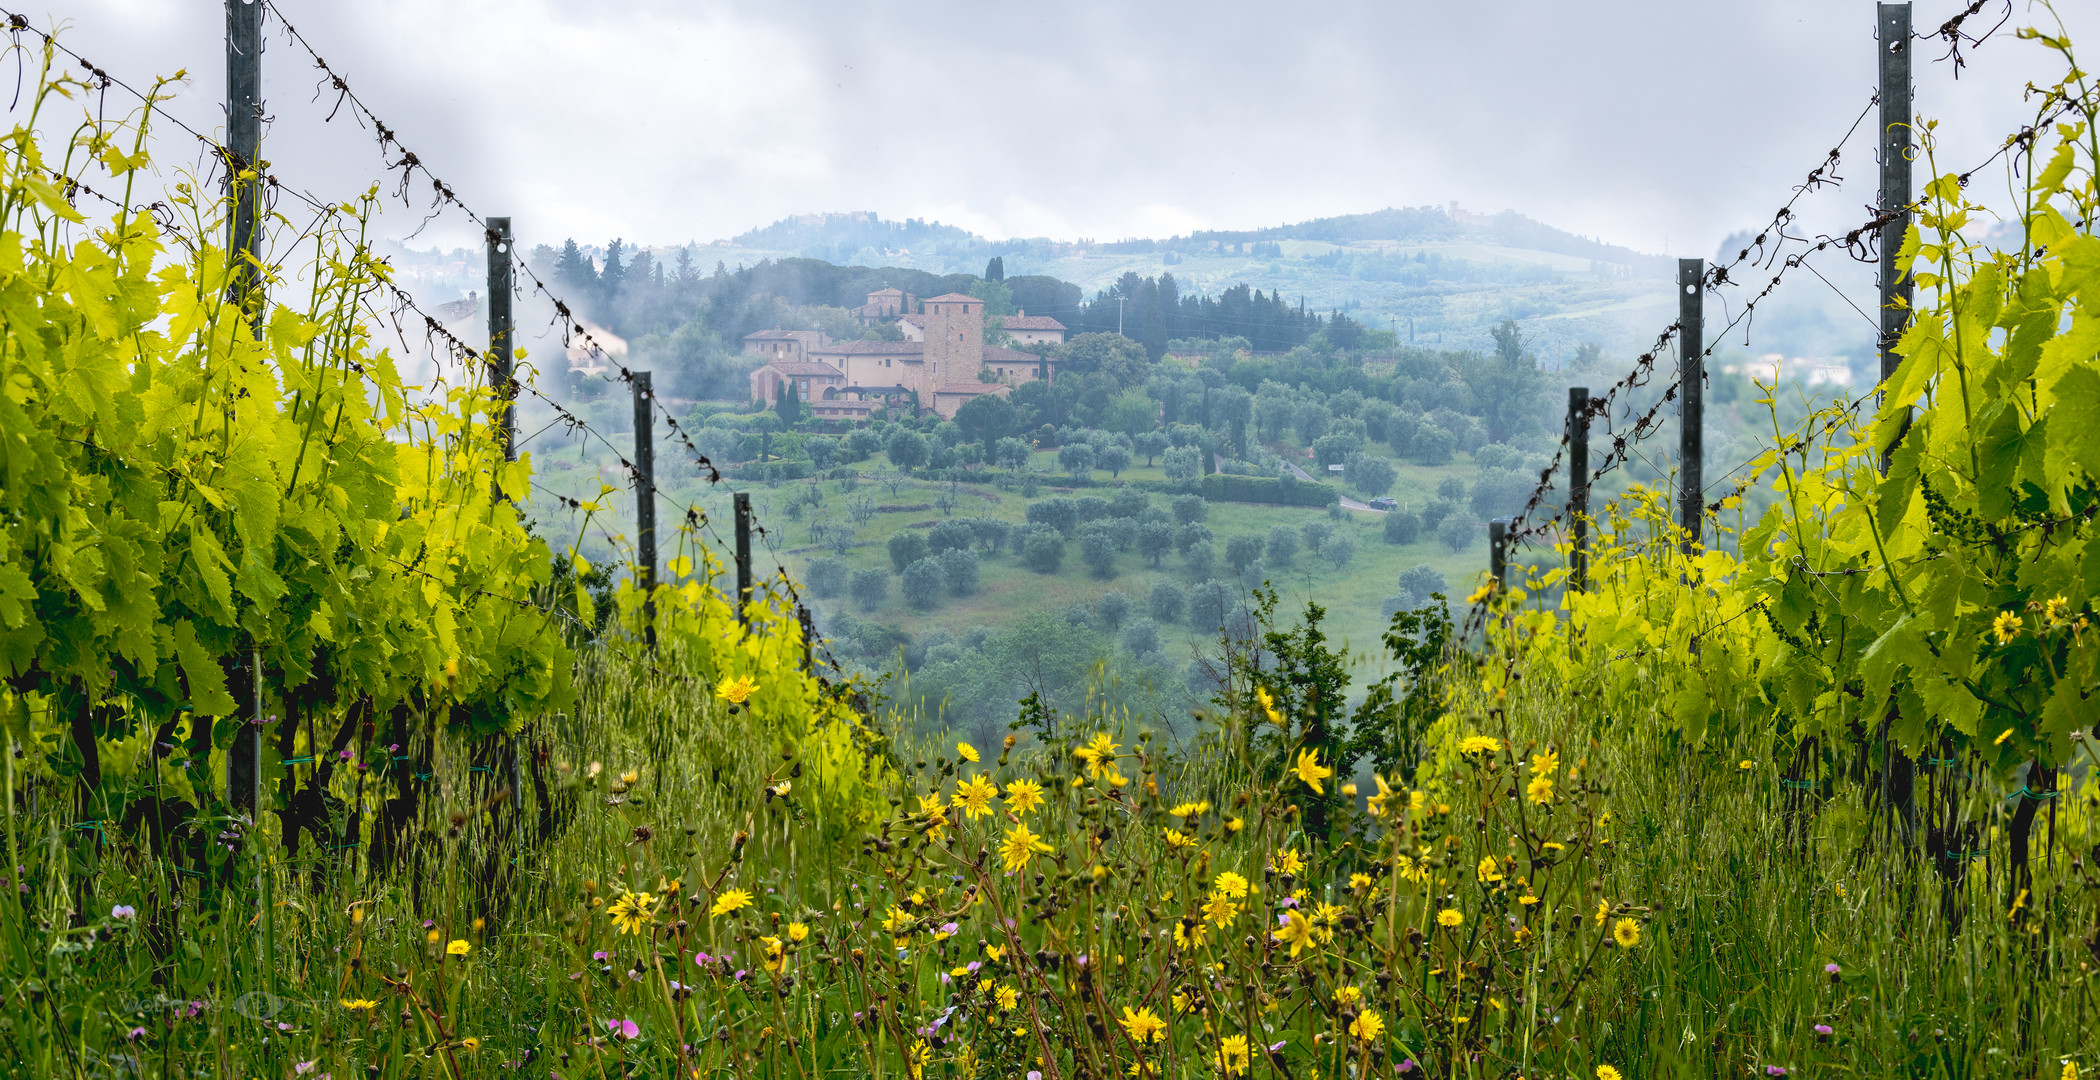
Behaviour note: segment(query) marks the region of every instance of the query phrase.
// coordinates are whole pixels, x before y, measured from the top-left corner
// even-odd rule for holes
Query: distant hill
[[[915,219],[888,221],[869,211],[801,215],[745,232],[725,242],[730,248],[782,252],[842,262],[868,252],[940,255],[961,261],[1007,254],[1030,254],[1051,257],[1089,249],[1107,254],[1208,253],[1227,245],[1304,241],[1342,245],[1390,243],[1411,244],[1465,242],[1578,257],[1627,267],[1639,274],[1670,272],[1668,259],[1564,231],[1511,210],[1492,215],[1454,214],[1442,206],[1388,208],[1368,213],[1321,218],[1259,229],[1202,231],[1163,239],[1137,238],[1106,242],[1049,240],[1044,238],[986,239],[959,227]]]
[[[729,247],[793,252],[814,257],[846,255],[865,250],[900,252],[931,252],[983,246],[989,242],[961,228],[915,219],[888,221],[869,211],[796,215],[746,232],[727,241]]]

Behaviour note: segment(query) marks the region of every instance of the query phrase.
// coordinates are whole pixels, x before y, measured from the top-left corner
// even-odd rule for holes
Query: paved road
[[[1371,507],[1366,504],[1343,495],[1340,499],[1340,504],[1343,508],[1379,514],[1383,514],[1387,511]],[[1311,482],[1316,479],[1287,459],[1283,459],[1285,464],[1299,479]]]

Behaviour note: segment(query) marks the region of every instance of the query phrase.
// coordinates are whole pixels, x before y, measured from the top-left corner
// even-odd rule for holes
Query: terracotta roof
[[[899,316],[899,321],[914,326],[923,330],[926,324],[926,320],[924,314],[906,314]]]
[[[835,355],[870,355],[923,356],[924,343],[909,341],[835,341],[811,350],[812,354]]]
[[[1048,316],[1002,316],[1003,327],[1009,331],[1020,330],[1051,330],[1062,331],[1067,329],[1064,324]]]
[[[788,331],[777,329],[764,330],[746,335],[743,340],[797,340],[820,337],[821,333],[817,331]]]
[[[902,290],[894,287],[887,287],[882,289],[873,291],[867,295],[872,296],[894,296],[901,297],[903,294]]]
[[[789,377],[815,376],[843,377],[843,373],[833,365],[819,362],[793,361],[777,361],[760,366],[760,371],[769,368]]]
[[[951,293],[927,299],[921,303],[944,303],[955,302],[983,304],[982,300],[965,294],[955,293]]]

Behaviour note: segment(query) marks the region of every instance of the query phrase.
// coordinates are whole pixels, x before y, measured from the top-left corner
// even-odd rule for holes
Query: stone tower
[[[975,382],[984,364],[983,334],[984,322],[984,301],[962,294],[951,293],[927,299],[922,310],[925,320],[924,356],[926,368],[924,377],[929,389],[951,384]]]

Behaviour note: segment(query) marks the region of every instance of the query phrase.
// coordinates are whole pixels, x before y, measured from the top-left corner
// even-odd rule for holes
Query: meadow
[[[1005,731],[955,731],[900,701],[896,676],[847,667],[806,636],[793,569],[746,605],[724,589],[720,494],[670,489],[706,512],[667,526],[665,579],[652,587],[535,522],[526,493],[579,474],[506,454],[508,386],[462,350],[435,387],[405,387],[362,314],[387,293],[365,237],[374,197],[324,208],[292,269],[226,257],[224,203],[195,193],[164,217],[118,205],[93,223],[47,178],[63,164],[111,191],[148,164],[145,115],[87,114],[56,164],[26,129],[0,155],[0,421],[0,707],[6,858],[0,881],[0,1059],[13,1075],[56,1078],[881,1077],[1036,1080],[1808,1076],[2076,1078],[2099,1058],[2100,846],[2091,699],[2099,680],[2100,356],[2093,347],[2100,282],[2100,102],[2060,40],[2032,34],[2070,73],[2034,96],[2036,138],[2014,141],[2029,244],[1999,252],[1963,239],[1982,213],[1959,174],[1932,168],[1901,263],[1920,293],[1881,401],[1790,411],[1764,388],[1774,442],[1747,465],[1765,495],[1680,530],[1665,496],[1631,484],[1595,504],[1588,576],[1574,582],[1560,550],[1439,605],[1369,617],[1370,583],[1421,553],[1369,540],[1308,591],[1250,590],[1243,619],[1186,639],[1212,675],[1181,723],[1132,707],[1113,656],[1090,652],[1091,683],[1069,699],[1021,696]],[[1113,580],[1019,568],[988,558],[978,595],[928,614],[887,610],[910,628],[1044,598],[1081,600],[1147,572],[1117,555]],[[1211,503],[1218,538],[1324,517],[1325,512]],[[874,513],[849,556],[864,571],[933,512]],[[29,99],[40,109],[90,87],[47,66]],[[1046,497],[965,493],[1009,522]],[[901,476],[870,496],[904,506],[935,492]]]

